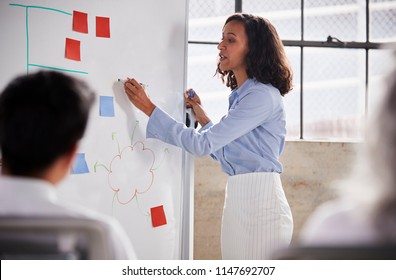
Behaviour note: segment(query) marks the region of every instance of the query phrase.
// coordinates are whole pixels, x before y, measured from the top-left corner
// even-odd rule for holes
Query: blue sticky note
[[[100,96],[100,113],[99,111],[100,116],[110,117],[114,117],[115,116],[114,109],[114,98],[110,96]]]
[[[73,167],[72,165],[71,173],[74,174],[78,174],[89,173],[89,171],[85,158],[85,153],[78,153],[76,156],[76,157]]]

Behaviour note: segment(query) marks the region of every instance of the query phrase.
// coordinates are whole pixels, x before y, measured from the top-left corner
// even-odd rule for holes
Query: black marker
[[[118,82],[122,82],[124,85],[127,81],[127,80],[119,78],[118,77]],[[148,86],[147,84],[139,83],[145,90]]]

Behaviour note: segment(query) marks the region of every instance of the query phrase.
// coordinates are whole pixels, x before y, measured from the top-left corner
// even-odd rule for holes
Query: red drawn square
[[[155,207],[154,207],[150,209],[151,213],[152,225],[154,227],[158,227],[167,224],[166,217],[164,212],[163,205]]]
[[[99,37],[110,38],[110,18],[106,17],[101,17],[97,16],[96,19],[96,36]]]
[[[80,41],[68,38],[66,38],[65,57],[69,59],[79,61],[81,60],[80,51]]]
[[[77,11],[73,11],[73,31],[84,33],[88,33],[88,14],[86,13],[81,12]]]

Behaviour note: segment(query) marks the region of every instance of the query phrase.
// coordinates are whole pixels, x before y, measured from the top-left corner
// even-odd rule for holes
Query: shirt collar
[[[234,100],[238,100],[247,93],[246,89],[250,87],[252,84],[256,82],[256,80],[254,79],[247,79],[242,85],[242,86],[233,90],[229,96],[229,107],[236,101]]]
[[[21,194],[21,196],[26,197],[46,197],[50,200],[56,200],[56,187],[48,182],[40,179],[30,178],[26,177],[10,176],[0,175],[0,195],[5,195],[10,193],[10,192],[14,194],[17,193]]]

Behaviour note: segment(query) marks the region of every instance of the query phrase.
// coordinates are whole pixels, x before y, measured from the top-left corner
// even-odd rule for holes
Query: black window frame
[[[350,49],[361,49],[365,50],[365,111],[364,113],[366,118],[368,114],[368,103],[369,69],[369,50],[386,49],[395,49],[396,42],[386,42],[382,43],[372,42],[369,40],[370,26],[370,0],[366,0],[366,5],[365,9],[366,19],[365,33],[366,38],[365,42],[346,41],[342,41],[330,35],[327,37],[325,41],[312,41],[304,40],[304,13],[305,9],[304,0],[301,0],[301,40],[282,40],[285,47],[296,47],[300,48],[300,79],[299,83],[300,89],[300,131],[299,139],[304,139],[304,85],[303,81],[304,77],[304,48],[327,48]],[[189,40],[187,44],[217,45],[219,42],[205,41],[199,41]],[[243,12],[243,0],[235,0],[235,13]]]

